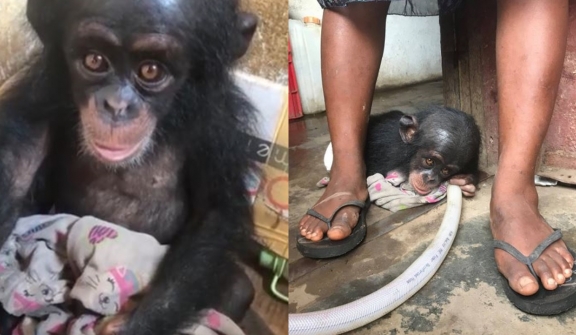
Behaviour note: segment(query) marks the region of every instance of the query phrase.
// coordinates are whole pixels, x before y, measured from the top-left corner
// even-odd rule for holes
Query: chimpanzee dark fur
[[[235,85],[230,71],[236,59],[245,53],[255,26],[242,19],[235,0],[122,0],[29,0],[27,14],[44,45],[44,51],[0,99],[0,243],[4,243],[18,218],[30,214],[47,213],[51,210],[80,216],[91,215],[156,237],[160,242],[172,245],[152,282],[150,290],[130,317],[122,334],[139,335],[175,334],[179,328],[196,320],[199,311],[209,307],[219,309],[238,321],[253,299],[253,288],[235,262],[256,252],[253,236],[251,208],[243,179],[253,168],[242,141],[243,133],[252,133],[253,108]],[[65,56],[72,21],[91,14],[120,35],[146,29],[167,11],[162,6],[176,7],[173,20],[164,20],[160,28],[177,32],[181,48],[191,57],[181,60],[174,72],[185,69],[185,73],[177,73],[182,80],[169,96],[140,95],[158,120],[151,138],[154,145],[136,162],[123,166],[111,167],[101,164],[88,153],[82,151],[78,127],[80,112],[72,97],[76,94],[93,94],[88,89],[71,85],[71,71]]]
[[[368,176],[378,173],[384,175],[393,170],[400,172],[406,176],[414,172],[426,170],[432,171],[431,176],[436,177],[436,185],[455,175],[469,175],[469,180],[473,185],[478,183],[478,169],[481,135],[473,117],[461,111],[445,107],[430,107],[410,116],[399,111],[391,111],[386,113],[370,116],[365,149],[365,161]],[[433,167],[422,166],[418,154],[429,152],[437,152],[444,162],[440,162],[430,155],[426,155],[437,162],[440,168],[450,165],[449,174],[441,175],[438,171],[433,171]],[[409,128],[413,132],[411,140],[407,142],[401,135]]]

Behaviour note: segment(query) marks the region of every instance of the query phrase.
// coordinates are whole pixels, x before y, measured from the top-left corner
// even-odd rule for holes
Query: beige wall
[[[0,85],[18,69],[22,67],[33,52],[38,50],[39,44],[34,33],[29,29],[26,21],[24,20],[25,0],[0,0]]]
[[[240,69],[256,75],[287,86],[288,84],[288,18],[288,0],[241,0],[243,8],[258,15],[260,19],[259,25],[253,40],[252,45],[244,59],[240,64]]]

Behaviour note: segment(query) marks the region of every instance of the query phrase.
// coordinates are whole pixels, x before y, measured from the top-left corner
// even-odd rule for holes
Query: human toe
[[[328,230],[327,234],[330,240],[341,240],[347,237],[351,234],[351,229],[349,225],[344,224],[342,225],[334,225]]]
[[[510,286],[515,292],[527,296],[535,294],[538,291],[539,287],[538,283],[532,274],[531,274],[526,266],[508,254],[504,254],[500,259],[497,263],[499,271],[507,278]]]
[[[535,294],[538,290],[539,286],[535,279],[530,273],[525,273],[521,275],[511,276],[508,281],[512,289],[518,293],[523,295],[528,296]]]
[[[538,284],[535,279],[532,275],[525,274],[517,278],[513,278],[509,280],[511,287],[517,292],[523,295],[529,296],[536,293],[539,288]]]
[[[558,284],[555,277],[554,272],[555,272],[554,268],[555,262],[551,261],[548,257],[541,257],[533,263],[534,270],[540,279],[544,288],[548,290],[553,290],[557,288]]]
[[[557,265],[558,269],[556,274],[554,275],[558,278],[557,280],[558,284],[563,284],[568,277],[569,279],[572,275],[572,265],[567,262],[559,253],[551,253],[550,256],[554,261]]]
[[[552,273],[552,278],[555,280],[556,284],[560,285],[564,283],[566,279],[563,273],[562,263],[564,262],[563,258],[558,254],[553,252],[548,252],[543,259],[546,264]]]
[[[572,269],[575,261],[573,256],[564,243],[561,243],[561,244],[554,248],[554,251],[560,255],[561,255],[565,262],[563,267],[565,276],[568,278],[573,275],[572,274]]]
[[[352,229],[358,224],[359,214],[357,210],[352,209],[348,208],[344,208],[337,214],[332,223],[332,227],[327,232],[328,237],[332,240],[339,240],[343,239],[347,237],[351,234]]]
[[[301,235],[308,239],[312,241],[318,241],[322,239],[326,227],[324,223],[316,219],[304,220],[300,227],[300,231]]]
[[[316,229],[305,233],[304,236],[307,239],[315,242],[320,240],[323,238],[323,234],[320,229]]]

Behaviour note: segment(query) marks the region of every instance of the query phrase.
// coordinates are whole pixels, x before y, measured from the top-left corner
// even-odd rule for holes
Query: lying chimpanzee
[[[474,195],[478,181],[478,169],[481,135],[473,117],[461,111],[445,107],[430,107],[410,116],[399,111],[394,111],[370,117],[365,150],[365,161],[368,176],[379,173],[385,176],[390,171],[397,171],[407,177],[410,185],[418,194],[425,195],[445,181],[452,179],[462,188],[464,194],[469,196]]]
[[[428,194],[431,190],[449,179],[461,186],[463,193],[468,196],[474,195],[478,181],[478,164],[481,140],[480,132],[474,118],[462,111],[446,107],[433,106],[422,110],[412,116],[396,110],[370,116],[368,126],[364,157],[368,176],[379,173],[385,176],[391,171],[395,171],[407,177],[412,190],[422,195]],[[332,148],[331,143],[327,148],[324,160],[325,166],[329,171],[332,163]],[[326,183],[328,179],[323,179],[322,183]]]

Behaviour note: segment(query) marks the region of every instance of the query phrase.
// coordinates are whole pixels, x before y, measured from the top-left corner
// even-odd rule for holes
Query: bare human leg
[[[494,238],[508,242],[525,255],[529,255],[553,230],[544,220],[538,210],[538,197],[533,179],[537,157],[549,125],[556,98],[566,49],[568,25],[568,0],[498,0],[498,22],[496,47],[499,113],[499,164],[492,191],[491,208],[491,228]],[[563,241],[558,241],[548,247],[533,265],[545,288],[551,291],[572,275],[571,269],[574,260]],[[539,285],[526,266],[504,251],[496,248],[495,257],[499,271],[507,278],[512,289],[522,295],[531,295],[538,291]]]
[[[331,172],[331,179],[324,193],[314,207],[315,211],[329,218],[336,208],[345,202],[352,200],[365,200],[368,196],[363,155],[366,130],[377,76],[383,54],[386,20],[389,2],[350,3],[347,7],[337,7],[324,11],[321,41],[322,73],[326,110],[334,157]],[[300,222],[301,235],[313,241],[321,240],[326,232],[330,239],[339,240],[349,236],[353,227],[357,224],[359,217],[359,208],[351,206],[340,210],[334,219],[330,231],[325,223],[309,215],[305,215]]]

